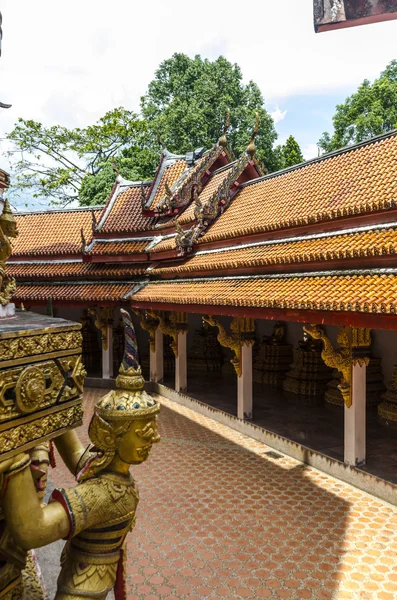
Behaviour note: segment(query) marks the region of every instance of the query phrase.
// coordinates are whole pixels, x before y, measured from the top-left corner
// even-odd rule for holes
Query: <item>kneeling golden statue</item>
[[[26,453],[0,463],[4,479],[2,504],[7,528],[17,548],[23,551],[43,546],[62,538],[67,540],[61,559],[61,568],[55,600],[78,600],[82,598],[105,600],[109,591],[114,590],[116,600],[126,600],[124,569],[125,539],[135,522],[135,513],[139,498],[137,486],[129,471],[130,465],[140,464],[148,458],[152,445],[160,440],[157,430],[157,415],[160,409],[158,402],[143,390],[144,382],[139,364],[135,333],[128,312],[122,311],[125,333],[125,353],[116,383],[117,389],[108,393],[96,404],[88,433],[93,445],[85,450],[72,430],[55,439],[56,446],[69,469],[77,474],[77,486],[69,489],[55,489],[47,505],[41,506],[30,467],[31,457]]]

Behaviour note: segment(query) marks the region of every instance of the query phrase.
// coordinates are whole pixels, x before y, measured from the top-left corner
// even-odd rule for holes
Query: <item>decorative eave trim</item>
[[[168,150],[164,149],[162,155],[161,161],[154,178],[152,182],[152,185],[145,203],[145,209],[150,210],[152,203],[165,171],[168,168],[174,164],[178,161],[185,160],[185,156],[176,155],[169,152]],[[182,172],[181,177],[184,176]],[[188,170],[186,168],[184,172]]]
[[[25,216],[43,214],[73,213],[74,212],[90,212],[102,210],[105,208],[105,205],[99,205],[95,206],[87,206],[64,208],[56,208],[44,210],[20,211],[13,211],[14,216],[18,217],[19,216]]]
[[[54,259],[55,260],[28,260],[24,261],[18,260],[13,261],[11,258],[7,263],[9,265],[45,265],[50,264],[48,265],[63,264],[74,264],[79,263],[83,264],[83,259],[58,260]]]
[[[340,270],[330,270],[307,272],[270,274],[250,275],[228,276],[222,276],[187,278],[148,281],[147,283],[158,285],[163,284],[171,284],[189,283],[200,284],[205,282],[226,281],[258,280],[285,279],[299,279],[308,278],[331,277],[371,276],[392,275],[397,275],[397,268],[379,268],[375,269],[362,269]]]
[[[397,221],[392,222],[376,225],[357,226],[357,227],[329,232],[324,232],[316,234],[312,234],[297,236],[293,236],[286,238],[281,238],[243,244],[224,247],[220,248],[198,251],[191,255],[191,259],[195,256],[200,256],[214,254],[221,254],[221,253],[257,247],[278,245],[304,241],[308,241],[316,239],[324,239],[331,238],[343,235],[352,235],[363,232],[373,231],[397,228]]]
[[[117,238],[95,239],[87,245],[85,249],[85,253],[90,253],[96,244],[122,243],[137,242],[152,242],[154,238],[150,236],[151,237],[147,237],[142,236],[142,237]]]
[[[126,280],[112,280],[100,281],[88,280],[80,281],[82,280],[70,281],[45,281],[35,282],[24,281],[19,284],[25,286],[40,287],[48,286],[55,287],[72,286],[87,285],[94,286],[131,285],[135,285],[142,282]]]

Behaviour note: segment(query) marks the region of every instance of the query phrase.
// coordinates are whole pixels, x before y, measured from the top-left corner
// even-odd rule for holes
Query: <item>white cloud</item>
[[[0,60],[0,100],[13,103],[12,109],[0,111],[0,136],[12,127],[18,116],[40,120],[48,124],[61,123],[67,126],[83,126],[94,121],[114,106],[122,105],[139,111],[139,101],[160,62],[175,52],[184,52],[192,56],[200,52],[212,59],[219,53],[224,53],[229,60],[240,64],[246,82],[251,79],[258,83],[267,101],[276,105],[280,99],[297,94],[326,93],[336,89],[352,90],[362,79],[375,77],[396,54],[397,21],[319,34],[313,33],[312,0],[252,0],[245,14],[237,0],[229,0],[228,6],[208,0],[200,0],[199,4],[190,4],[183,0],[153,0],[149,3],[113,0],[111,4],[104,0],[71,0],[64,2],[49,0],[2,0],[3,24],[3,54]],[[276,113],[276,118],[286,115],[281,110]]]
[[[287,113],[287,110],[283,111],[277,106],[270,114],[273,119],[275,124],[276,124],[283,120],[285,117]]]
[[[319,149],[317,145],[315,144],[309,144],[303,148],[302,151],[305,160],[316,158],[319,156]]]

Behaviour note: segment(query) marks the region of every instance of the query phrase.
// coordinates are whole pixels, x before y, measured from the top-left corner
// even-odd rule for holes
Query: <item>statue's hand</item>
[[[3,473],[10,470],[12,468],[13,464],[18,462],[23,458],[24,454],[22,453],[15,456],[13,457],[0,462],[0,473]]]

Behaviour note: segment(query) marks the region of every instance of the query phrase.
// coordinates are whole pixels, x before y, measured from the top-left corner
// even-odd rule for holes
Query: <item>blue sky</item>
[[[291,96],[272,103],[268,103],[268,108],[270,112],[275,111],[277,107],[281,114],[285,112],[285,116],[275,125],[279,136],[278,142],[283,143],[292,133],[298,141],[306,158],[312,158],[316,156],[317,150],[316,146],[319,139],[324,131],[332,131],[332,117],[337,104],[343,102],[348,95],[356,88],[345,89],[329,94],[315,94]]]
[[[292,133],[298,140],[307,159],[317,155],[316,143],[323,131],[331,129],[334,106],[355,90],[364,78],[374,79],[397,54],[397,21],[318,34],[313,33],[313,0],[253,0],[244,6],[237,0],[224,3],[202,0],[198,3],[188,3],[184,0],[153,0],[149,3],[115,0],[110,4],[104,0],[70,0],[66,3],[49,0],[1,0],[4,36],[0,70],[0,99],[13,105],[12,109],[0,111],[0,137],[10,130],[18,117],[35,119],[49,125],[58,123],[69,127],[84,126],[93,123],[107,111],[117,106],[139,110],[139,101],[160,62],[175,52],[184,52],[191,56],[198,54],[213,59],[221,54],[240,65],[245,81],[254,80],[260,87],[270,110],[277,118],[276,128],[282,142]],[[0,167],[10,168],[6,158],[0,154]]]

